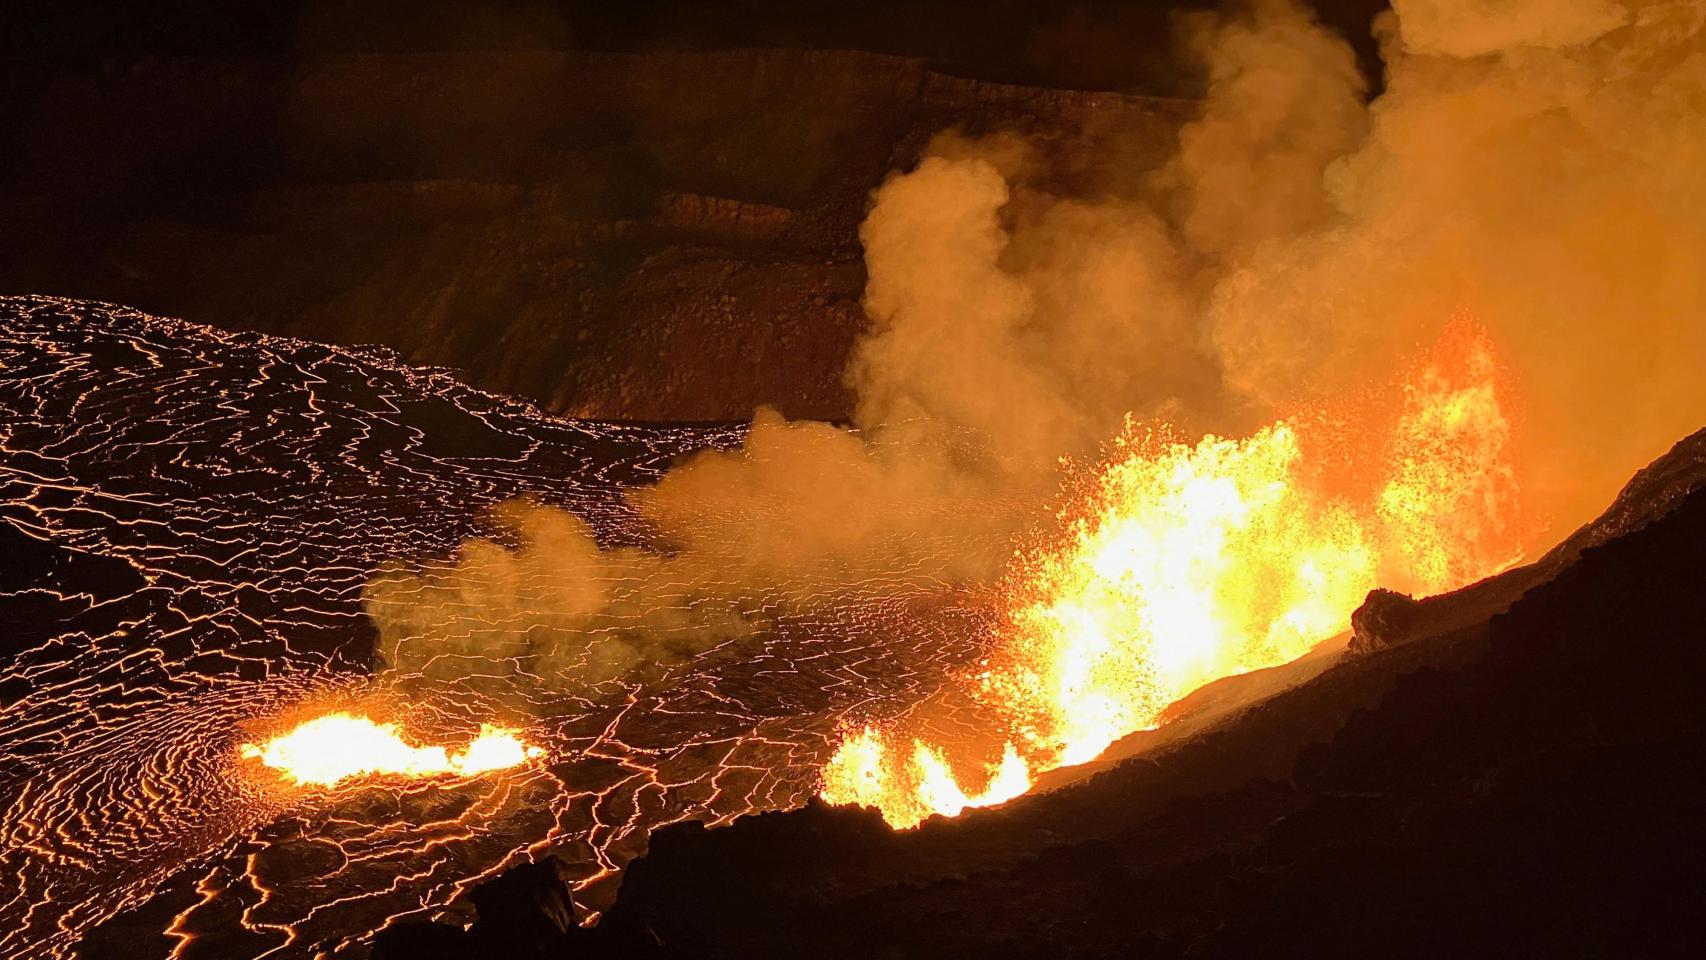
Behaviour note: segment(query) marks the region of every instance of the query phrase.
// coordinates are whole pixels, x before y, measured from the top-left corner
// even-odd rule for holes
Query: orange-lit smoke
[[[1493,573],[1521,558],[1528,526],[1521,518],[1497,361],[1484,331],[1460,320],[1402,385],[1395,414],[1317,412],[1272,424],[1239,441],[1212,436],[1190,443],[1157,429],[1128,426],[1082,499],[1068,505],[1065,535],[1029,555],[1006,579],[1012,605],[991,656],[973,682],[978,701],[1009,733],[1000,758],[979,772],[970,791],[957,780],[942,747],[868,727],[849,736],[825,770],[822,794],[829,802],[877,806],[896,827],[1012,798],[1039,772],[1088,761],[1124,735],[1156,726],[1167,706],[1214,679],[1288,662],[1345,629],[1351,612],[1377,583],[1429,594]]]
[[[243,744],[239,754],[271,768],[298,785],[330,787],[351,779],[382,776],[417,778],[454,775],[468,777],[519,766],[542,755],[542,748],[525,744],[513,730],[483,724],[479,735],[459,750],[451,751],[443,746],[415,746],[403,740],[395,725],[344,712],[334,712],[311,719],[261,744]]]
[[[584,690],[650,678],[757,629],[792,605],[999,581],[1014,544],[1059,493],[1060,458],[1091,458],[1132,419],[1174,429],[1127,433],[1090,503],[1118,502],[1119,524],[1079,503],[1011,585],[1020,602],[997,646],[987,698],[1005,713],[1021,761],[1041,766],[1133,725],[1201,678],[1273,661],[1343,627],[1353,598],[1369,584],[1432,593],[1508,564],[1531,538],[1513,523],[1519,465],[1524,513],[1562,531],[1596,513],[1628,474],[1706,418],[1706,196],[1698,171],[1706,168],[1706,0],[1399,0],[1377,26],[1386,67],[1384,90],[1371,102],[1351,48],[1292,0],[1253,1],[1189,21],[1189,46],[1205,67],[1206,94],[1163,162],[1119,152],[1125,136],[1022,137],[944,134],[877,188],[860,234],[868,276],[865,330],[847,368],[856,432],[759,413],[742,450],[701,454],[631,500],[654,542],[602,550],[584,522],[545,507],[514,507],[499,517],[512,538],[468,543],[452,569],[380,572],[365,595],[391,676],[476,685],[495,696],[531,683]],[[1178,518],[1136,503],[1146,495],[1181,504],[1200,490],[1232,498],[1227,515],[1192,518],[1207,564],[1254,564],[1253,569],[1186,578],[1211,611],[1189,607],[1157,550]],[[1209,636],[1109,641],[1110,654],[1056,667],[1052,659],[1080,588],[1108,594],[1095,631],[1115,632],[1120,617],[1208,625]],[[1463,308],[1488,330],[1448,332],[1431,374],[1410,377],[1406,406],[1378,425],[1343,426],[1342,399],[1388,381]],[[1104,582],[1077,539],[1116,538],[1152,586],[1140,610]],[[1066,689],[1095,702],[1102,679],[1126,668],[1128,643],[1159,644],[1135,688],[1072,720],[1046,707]],[[1012,765],[918,750],[902,738],[896,775],[935,783],[931,757],[946,757],[969,784]],[[1511,430],[1490,352],[1462,349],[1490,336],[1523,392],[1522,431]]]

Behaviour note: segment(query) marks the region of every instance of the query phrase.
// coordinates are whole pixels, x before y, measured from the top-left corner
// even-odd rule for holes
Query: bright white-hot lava
[[[1159,428],[1128,426],[1086,493],[1063,513],[1065,536],[1025,557],[1006,580],[1011,605],[984,669],[970,681],[976,699],[1006,733],[1001,758],[985,767],[973,792],[961,787],[942,747],[868,727],[849,735],[824,771],[824,799],[878,807],[896,827],[1004,801],[1028,790],[1035,773],[1090,760],[1124,735],[1157,726],[1166,707],[1212,680],[1291,661],[1347,628],[1350,614],[1373,587],[1382,584],[1420,594],[1436,593],[1496,572],[1520,559],[1526,528],[1517,516],[1507,417],[1492,343],[1478,325],[1458,320],[1398,389],[1394,412],[1370,415],[1381,404],[1360,397],[1349,413],[1322,412],[1272,424],[1240,440],[1208,436],[1189,444]]]
[[[396,725],[345,712],[333,712],[305,722],[263,744],[244,744],[239,750],[244,759],[255,759],[300,785],[332,786],[349,779],[370,776],[428,777],[445,775],[472,776],[518,766],[542,755],[542,748],[525,744],[514,730],[483,724],[478,736],[454,753],[443,746],[415,746],[400,737]]]

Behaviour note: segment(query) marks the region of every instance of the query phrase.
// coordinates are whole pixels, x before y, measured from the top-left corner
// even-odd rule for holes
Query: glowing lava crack
[[[244,744],[239,750],[244,759],[256,759],[300,785],[332,786],[353,778],[377,776],[428,777],[450,775],[469,777],[518,766],[542,755],[543,749],[523,743],[514,730],[483,724],[479,735],[460,751],[450,752],[443,746],[413,746],[403,740],[394,724],[381,724],[363,716],[338,711],[307,721],[262,745]]]

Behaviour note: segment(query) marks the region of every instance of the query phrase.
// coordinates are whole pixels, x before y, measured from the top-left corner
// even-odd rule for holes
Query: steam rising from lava
[[[1207,67],[1208,95],[1170,160],[1156,169],[1009,136],[940,135],[917,166],[881,186],[863,228],[871,325],[850,363],[857,433],[760,412],[742,449],[701,454],[630,503],[654,534],[649,544],[602,549],[585,523],[542,507],[515,506],[500,517],[511,541],[471,541],[451,572],[385,571],[366,594],[392,673],[500,688],[527,674],[572,691],[690,657],[761,626],[776,612],[959,583],[1000,583],[1011,609],[979,691],[1000,730],[966,794],[939,747],[856,730],[829,772],[832,796],[869,800],[868,783],[899,777],[920,811],[953,809],[1010,797],[1027,771],[1085,758],[1119,735],[1154,723],[1167,702],[1212,677],[1286,660],[1340,629],[1362,592],[1377,583],[1428,593],[1509,564],[1534,540],[1516,513],[1519,471],[1523,513],[1565,525],[1584,519],[1631,469],[1706,417],[1706,192],[1698,184],[1706,162],[1706,2],[1402,0],[1376,23],[1388,69],[1384,92],[1370,104],[1349,48],[1289,0],[1258,0],[1243,12],[1188,20],[1186,38]],[[1381,424],[1321,413],[1354,408],[1436,339],[1441,351],[1416,370]],[[1107,465],[1054,519],[1063,458],[1093,459],[1112,436]],[[1491,343],[1523,396],[1521,431],[1513,431]],[[1180,567],[1208,585],[1173,585]],[[1465,311],[1485,328],[1446,325]]]

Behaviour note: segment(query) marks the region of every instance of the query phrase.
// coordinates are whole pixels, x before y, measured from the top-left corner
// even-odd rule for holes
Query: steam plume
[[[1490,329],[1526,400],[1519,452],[1530,478],[1527,507],[1565,529],[1600,508],[1627,472],[1706,419],[1706,145],[1706,1],[1402,0],[1376,23],[1387,66],[1385,91],[1369,105],[1350,48],[1289,0],[1259,0],[1247,9],[1186,20],[1182,36],[1207,69],[1207,97],[1164,167],[1135,170],[1118,154],[1087,159],[1105,172],[1094,192],[1058,190],[1049,145],[943,133],[916,167],[879,187],[864,227],[870,325],[846,372],[857,395],[856,433],[759,412],[742,451],[701,454],[632,500],[655,536],[654,548],[599,549],[580,520],[534,504],[508,507],[499,519],[521,542],[517,550],[473,540],[451,570],[383,572],[368,589],[383,660],[402,674],[590,685],[667,664],[743,635],[777,609],[992,578],[1057,488],[1059,457],[1091,454],[1128,416],[1165,418],[1187,433],[1244,431],[1297,404],[1383,380],[1463,310]]]

